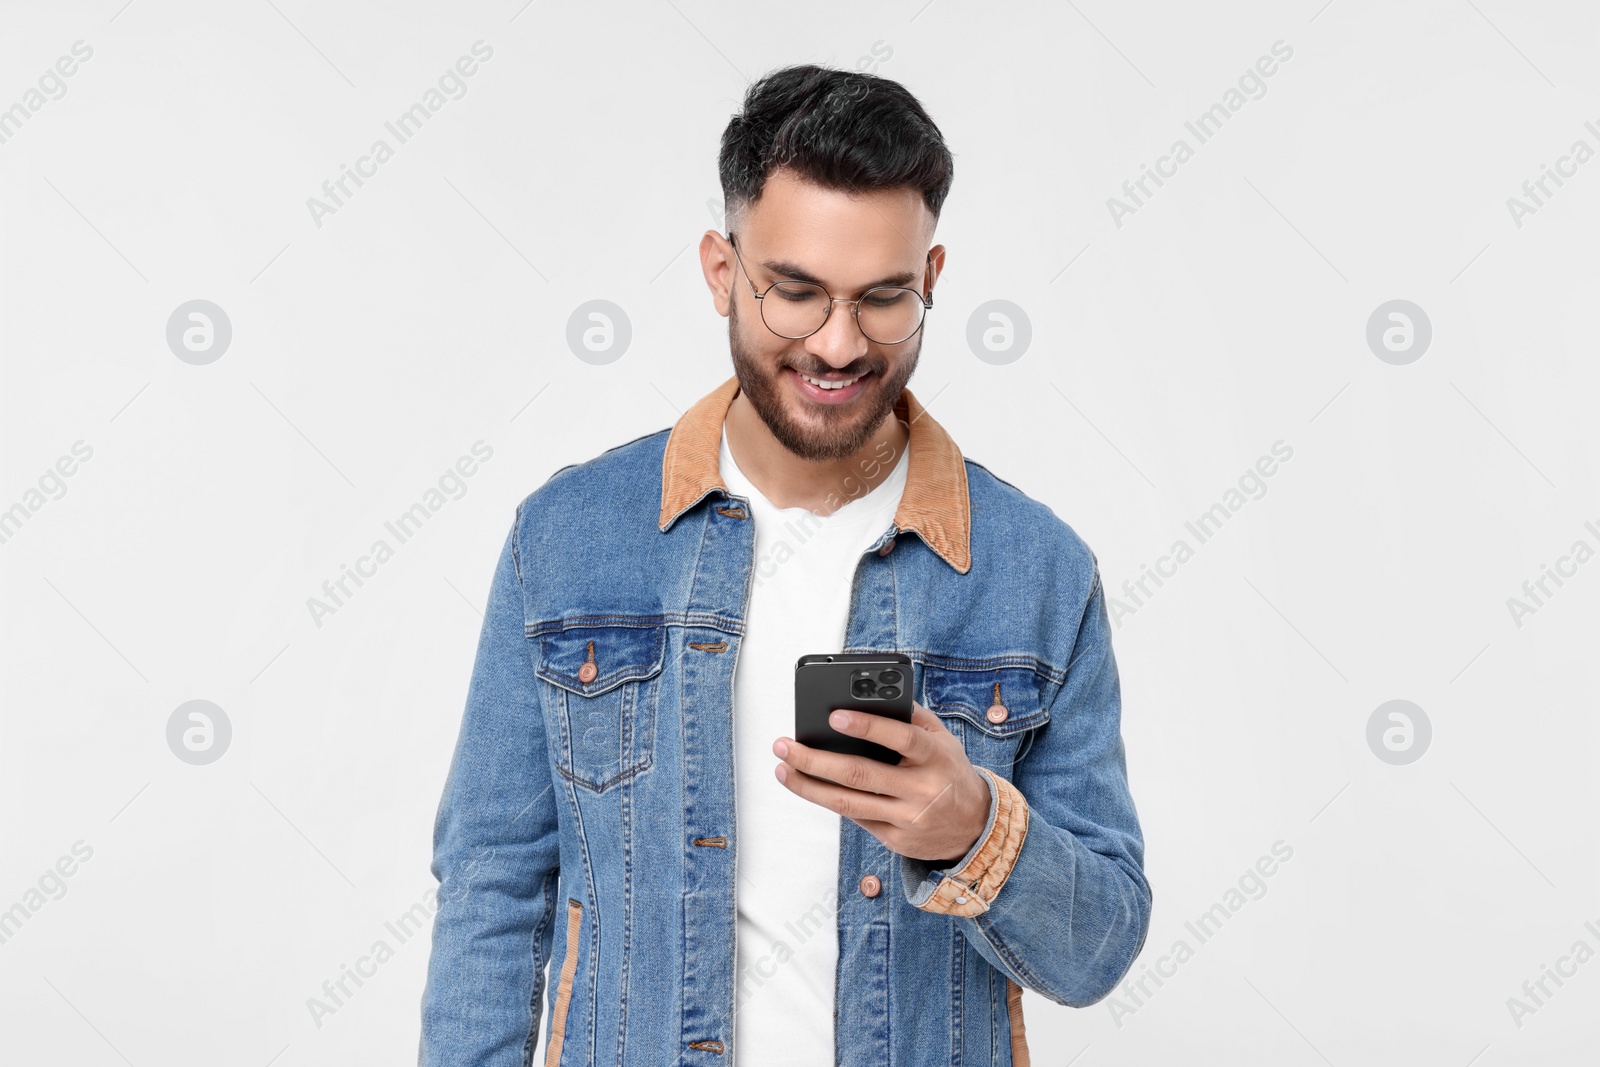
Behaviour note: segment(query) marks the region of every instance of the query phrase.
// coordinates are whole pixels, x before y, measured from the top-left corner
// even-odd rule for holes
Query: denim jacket
[[[435,821],[432,872],[440,883],[422,1008],[422,1067],[521,1067],[535,1062],[544,1021],[544,1065],[732,1065],[737,989],[733,691],[755,559],[749,500],[730,494],[719,472],[720,433],[739,383],[730,377],[673,425],[562,469],[520,503],[495,571],[459,735]],[[894,412],[909,427],[907,484],[892,523],[856,564],[843,652],[900,651],[913,660],[915,696],[957,736],[992,793],[986,829],[964,858],[946,869],[893,853],[853,821],[840,817],[834,1060],[839,1067],[1028,1064],[1020,995],[1025,987],[1058,1004],[1083,1007],[1105,997],[1127,972],[1147,936],[1151,896],[1121,742],[1119,684],[1096,557],[1051,510],[968,458],[907,389]]]

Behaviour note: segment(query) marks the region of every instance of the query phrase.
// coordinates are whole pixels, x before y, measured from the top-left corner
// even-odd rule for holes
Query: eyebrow
[[[759,264],[766,270],[776,275],[821,286],[825,289],[830,288],[818,278],[797,265],[786,261],[778,261],[766,260]],[[912,283],[921,279],[923,272],[904,271],[872,282],[862,288],[862,292],[878,286],[890,286],[909,287]]]

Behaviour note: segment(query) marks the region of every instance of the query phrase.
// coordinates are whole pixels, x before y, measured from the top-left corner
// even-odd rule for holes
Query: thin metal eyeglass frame
[[[755,299],[761,302],[761,319],[765,327],[776,336],[793,340],[808,337],[821,330],[830,318],[834,303],[841,302],[851,305],[852,316],[863,336],[875,344],[886,345],[904,343],[917,335],[926,323],[926,311],[933,307],[931,291],[925,294],[905,286],[875,286],[865,291],[859,299],[833,298],[826,288],[817,283],[788,280],[793,284],[805,284],[820,289],[828,300],[827,310],[818,326],[802,335],[784,335],[772,328],[765,318],[764,309],[764,298],[775,286],[786,280],[775,281],[759,293],[744,267],[735,240],[735,235],[730,231],[727,236],[730,246],[734,249],[736,261],[750,288]],[[873,337],[862,328],[859,319],[860,303],[878,291],[893,292],[905,291],[912,294],[923,304],[923,313],[916,328],[898,341],[881,341]],[[931,269],[931,251],[927,258],[927,267]]]

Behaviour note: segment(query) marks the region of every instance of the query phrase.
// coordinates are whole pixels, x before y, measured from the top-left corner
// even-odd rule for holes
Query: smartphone
[[[798,659],[796,670],[795,739],[805,745],[833,752],[866,756],[894,766],[902,762],[902,754],[892,748],[833,730],[827,719],[831,711],[842,708],[910,723],[913,716],[914,670],[909,656],[898,653],[809,654]]]

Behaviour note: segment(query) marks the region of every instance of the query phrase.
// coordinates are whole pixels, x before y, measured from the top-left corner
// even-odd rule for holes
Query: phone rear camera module
[[[867,698],[871,698],[874,694],[876,686],[874,682],[869,678],[861,678],[853,682],[852,687],[852,694],[857,697]]]
[[[900,695],[900,690],[894,686],[889,686],[879,690],[878,696],[883,699],[888,700],[896,698]]]
[[[901,680],[901,675],[899,671],[891,669],[882,672],[879,677],[882,684],[889,685],[897,685]]]

